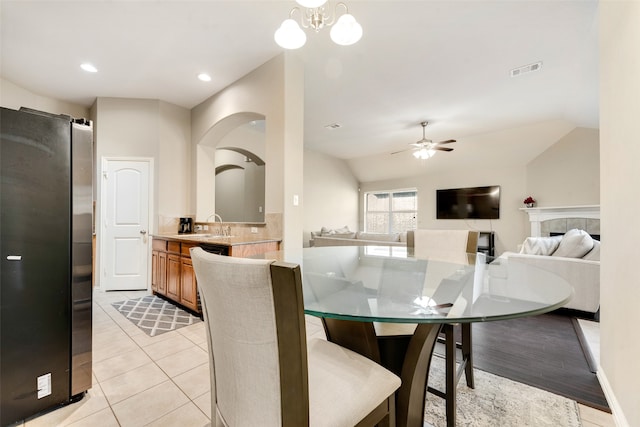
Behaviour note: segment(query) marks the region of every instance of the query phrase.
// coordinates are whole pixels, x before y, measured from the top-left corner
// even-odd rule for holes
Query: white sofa
[[[551,272],[565,279],[574,289],[573,297],[564,307],[570,309],[596,314],[599,308],[600,286],[600,242],[591,238],[588,233],[582,230],[572,229],[562,236],[544,237],[528,237],[523,244],[520,253],[510,252],[504,252],[500,258],[530,264]]]
[[[310,246],[351,246],[358,245],[362,246],[371,245],[400,246],[407,246],[407,233],[390,233],[392,234],[358,232],[350,231],[346,226],[339,229],[328,229],[324,227],[319,231],[315,231],[311,232]]]

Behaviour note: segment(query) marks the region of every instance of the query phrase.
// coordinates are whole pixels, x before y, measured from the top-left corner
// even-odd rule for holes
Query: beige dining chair
[[[325,340],[311,338],[307,343],[303,305],[300,266],[267,260],[235,258],[208,253],[200,248],[191,248],[191,255],[198,285],[207,332],[211,378],[211,414],[213,426],[239,427],[244,426],[325,426],[329,427],[354,426],[395,425],[395,391],[400,387],[400,378],[376,363],[358,354]]]
[[[408,253],[418,260],[442,261],[427,267],[431,282],[440,284],[444,288],[439,291],[446,291],[448,286],[459,288],[458,280],[448,283],[447,277],[457,271],[459,264],[474,264],[479,235],[479,231],[461,230],[416,229],[407,232],[407,245]],[[445,367],[446,371],[445,390],[439,390],[428,386],[428,391],[446,400],[446,418],[454,424],[456,391],[458,379],[464,370],[467,386],[474,388],[475,384],[473,372],[472,341],[471,323],[451,324],[443,324],[442,331],[444,338],[440,338],[439,342],[445,345],[446,358]],[[400,345],[408,346],[409,338],[415,332],[416,324],[376,323],[374,325],[380,348],[381,356],[385,366],[390,366],[395,372],[400,364],[396,359],[395,349]],[[456,368],[456,349],[461,350],[460,368]],[[454,328],[460,326],[460,332],[456,333]],[[436,266],[439,271],[433,271]]]

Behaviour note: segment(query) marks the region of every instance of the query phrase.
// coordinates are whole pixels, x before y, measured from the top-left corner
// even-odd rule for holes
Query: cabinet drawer
[[[190,259],[190,248],[193,247],[198,246],[197,244],[187,243],[182,243],[181,248],[181,255],[185,257],[189,257]]]
[[[165,240],[159,240],[155,238],[152,241],[152,248],[153,250],[162,251],[166,251],[167,249],[167,243],[169,243]]]
[[[177,253],[179,254],[180,252],[180,242],[172,241],[168,241],[168,252]]]

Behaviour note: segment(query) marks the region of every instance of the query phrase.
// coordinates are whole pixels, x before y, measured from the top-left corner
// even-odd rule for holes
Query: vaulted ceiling
[[[598,127],[598,86],[597,1],[504,0],[500,1],[404,1],[346,0],[347,6],[365,30],[359,43],[346,47],[331,43],[327,29],[308,33],[307,45],[290,53],[299,57],[305,65],[305,148],[348,160],[354,166],[363,158],[388,159],[401,176],[404,163],[414,161],[409,152],[390,156],[423,136],[419,122],[428,120],[427,138],[437,141],[452,138],[457,140],[452,153],[440,153],[429,161],[434,167],[446,157],[463,160],[466,153],[480,152],[482,137],[547,122],[558,128]],[[283,51],[273,40],[273,32],[287,16],[295,1],[179,1],[127,0],[47,1],[1,0],[1,76],[38,94],[89,106],[98,97],[152,98],[191,108]],[[521,137],[509,138],[495,150],[528,150]],[[541,61],[541,70],[511,78],[510,69]],[[92,75],[78,68],[81,62],[92,62],[100,71]],[[196,77],[201,72],[211,74],[212,82],[200,82]],[[335,123],[341,124],[337,130],[325,127]],[[362,173],[359,180],[375,179]]]

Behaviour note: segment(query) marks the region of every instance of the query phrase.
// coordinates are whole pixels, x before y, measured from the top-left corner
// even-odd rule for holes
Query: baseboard
[[[592,373],[597,373],[598,368],[597,363],[594,357],[587,340],[582,329],[579,324],[578,320],[574,317],[572,317],[571,320],[575,331],[589,368]]]
[[[622,409],[616,399],[612,389],[604,371],[600,365],[597,370],[597,377],[599,381],[608,403],[612,411],[612,413],[616,427],[631,427],[623,413]]]

